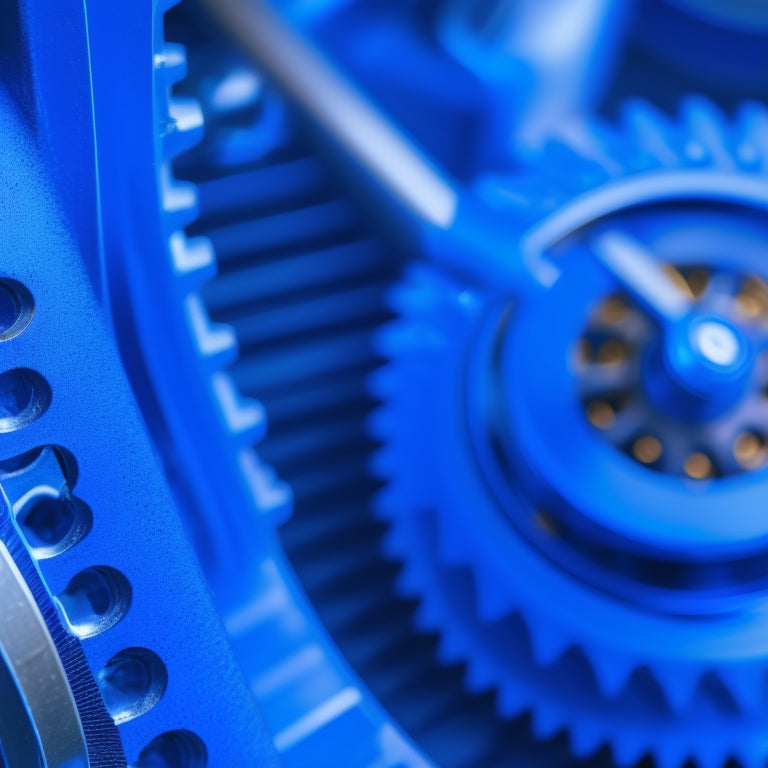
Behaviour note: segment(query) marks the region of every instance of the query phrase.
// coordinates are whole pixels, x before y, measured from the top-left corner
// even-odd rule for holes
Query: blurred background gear
[[[522,766],[765,768],[768,763],[766,524],[768,279],[766,272],[768,177],[768,19],[760,3],[692,0],[351,0],[69,1],[1,0],[0,9],[1,202],[0,400],[0,768],[205,768],[282,765],[292,768],[515,768]]]

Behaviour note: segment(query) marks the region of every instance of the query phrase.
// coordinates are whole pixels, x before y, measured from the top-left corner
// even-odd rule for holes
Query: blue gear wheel
[[[722,768],[730,758],[749,768],[763,768],[768,756],[768,643],[765,581],[766,533],[760,498],[765,492],[766,470],[700,483],[649,470],[611,444],[585,417],[580,389],[583,383],[574,354],[600,303],[618,290],[615,282],[588,254],[592,233],[608,226],[637,236],[659,259],[679,266],[704,264],[723,271],[744,270],[764,277],[765,223],[768,112],[756,105],[745,106],[732,124],[707,101],[687,100],[679,122],[671,122],[646,104],[632,103],[625,112],[623,131],[593,125],[548,148],[532,173],[512,179],[487,178],[478,185],[481,196],[522,226],[518,252],[556,277],[548,291],[503,301],[428,266],[414,266],[391,300],[399,319],[380,334],[380,351],[393,362],[374,376],[371,387],[386,403],[371,421],[371,432],[386,444],[375,459],[375,472],[389,482],[379,499],[380,514],[392,525],[385,545],[391,557],[404,561],[400,590],[420,599],[419,628],[441,633],[441,659],[467,662],[466,685],[473,691],[496,689],[498,711],[509,718],[531,711],[533,732],[542,739],[567,730],[574,756],[589,756],[608,743],[618,766],[631,766],[650,753],[661,768],[678,768],[690,759],[704,768]]]
[[[56,758],[77,765],[180,768],[271,764],[275,755],[176,514],[177,508],[141,418],[159,422],[151,406],[140,414],[132,385],[144,396],[144,371],[128,329],[132,325],[123,269],[152,269],[169,248],[180,276],[158,268],[146,285],[175,286],[174,296],[193,296],[187,273],[205,265],[206,248],[185,241],[179,228],[194,215],[193,195],[170,180],[170,161],[199,135],[199,111],[189,102],[168,101],[168,88],[185,71],[183,50],[165,43],[163,29],[167,3],[61,3],[54,9],[23,2],[8,11],[10,68],[0,81],[4,141],[0,157],[5,185],[0,206],[11,215],[0,233],[5,259],[2,282],[3,324],[4,358],[0,398],[3,444],[0,459],[0,537],[30,589],[65,670],[86,742],[87,754]],[[161,327],[190,344],[195,337],[168,312]],[[119,356],[109,319],[114,320],[123,345]],[[123,364],[136,376],[129,384]],[[211,377],[200,377],[205,391]]]

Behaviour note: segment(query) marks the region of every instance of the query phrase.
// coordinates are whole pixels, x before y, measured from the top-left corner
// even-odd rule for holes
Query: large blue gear
[[[544,739],[566,729],[574,755],[587,756],[608,743],[618,766],[631,766],[650,753],[662,768],[679,768],[689,759],[706,768],[722,768],[731,757],[748,768],[763,768],[768,756],[768,712],[765,560],[767,536],[761,504],[768,479],[764,468],[720,480],[677,477],[639,465],[590,424],[583,411],[583,364],[573,357],[601,302],[619,288],[589,254],[595,233],[608,229],[632,234],[660,259],[680,268],[704,264],[717,274],[739,272],[765,277],[764,255],[768,229],[763,222],[768,186],[767,111],[748,104],[732,122],[704,100],[688,100],[678,121],[671,121],[644,104],[630,104],[621,129],[592,125],[547,150],[529,175],[482,180],[477,192],[512,220],[527,222],[508,249],[549,275],[549,290],[502,299],[429,266],[414,266],[391,300],[399,319],[380,335],[380,350],[393,361],[372,379],[373,391],[386,402],[371,422],[372,432],[386,443],[374,462],[377,473],[389,482],[378,507],[391,525],[386,551],[404,562],[401,591],[420,599],[419,626],[442,634],[442,660],[467,662],[466,683],[471,690],[496,689],[499,713],[510,718],[531,711],[533,732]],[[759,410],[751,415],[755,429],[764,429],[765,417]],[[755,375],[742,397],[753,396],[760,373]],[[685,419],[677,429],[688,435]]]
[[[2,207],[3,370],[0,387],[3,441],[0,456],[0,541],[26,582],[60,657],[85,739],[84,754],[59,755],[55,764],[179,768],[269,765],[276,757],[177,514],[184,504],[170,492],[145,423],[152,409],[140,412],[135,399],[145,382],[136,349],[125,343],[128,293],[123,270],[144,268],[171,252],[180,273],[206,265],[204,243],[187,243],[179,229],[195,214],[189,190],[173,185],[168,173],[170,160],[199,137],[198,112],[191,103],[169,102],[168,87],[184,72],[184,51],[165,42],[163,27],[168,4],[58,2],[55,8],[23,2],[2,8],[11,38],[0,83]],[[175,339],[190,345],[195,337],[184,323]],[[183,298],[191,293],[181,274],[172,283]],[[125,113],[115,106],[114,92],[123,88]],[[165,270],[157,270],[148,284],[164,284]],[[113,322],[124,346],[119,355]]]

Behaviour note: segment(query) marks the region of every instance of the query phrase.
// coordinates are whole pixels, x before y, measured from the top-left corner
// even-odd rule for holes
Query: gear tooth
[[[740,664],[726,667],[718,671],[718,675],[732,696],[739,707],[744,712],[754,712],[765,706],[768,699],[768,674],[766,670]]]
[[[693,758],[697,768],[722,768],[727,763],[728,757],[728,748],[716,734],[708,734],[706,738],[701,738],[693,749]],[[761,768],[765,768],[764,761]]]
[[[193,287],[198,287],[215,275],[216,269],[215,255],[210,240],[205,237],[187,238],[183,232],[179,231],[172,234],[169,241],[172,260],[175,271],[180,278],[190,280]]]
[[[735,152],[728,145],[728,138],[729,134],[725,117],[713,102],[698,96],[689,96],[683,102],[681,110],[685,123],[688,127],[689,135],[693,137],[686,146],[686,154],[696,163],[706,160],[712,162],[721,168],[733,168]]]
[[[163,139],[166,158],[174,158],[196,145],[203,136],[203,114],[200,106],[195,98],[170,97],[169,104],[168,121],[164,128]]]
[[[160,179],[161,199],[168,230],[171,233],[184,229],[196,219],[198,214],[198,204],[197,191],[195,185],[185,182],[180,182],[173,178],[169,165],[165,164],[160,173]]]
[[[588,158],[600,171],[593,169],[588,174],[589,184],[596,184],[601,183],[611,178],[617,178],[626,172],[625,163],[618,158],[625,158],[628,154],[625,147],[625,138],[618,132],[614,126],[600,119],[574,121],[568,124],[566,135],[569,145],[583,161]]]
[[[383,441],[390,437],[393,433],[395,429],[397,413],[393,408],[385,406],[376,409],[367,417],[366,422],[367,433],[376,440]]]
[[[655,752],[655,757],[658,768],[681,768],[686,762],[689,756],[689,751],[687,746],[682,739],[669,735],[657,745]]]
[[[467,644],[460,630],[452,624],[451,628],[446,631],[444,627],[440,637],[437,649],[437,655],[440,662],[445,665],[450,666],[462,662],[467,656]]]
[[[382,337],[383,341],[379,351],[386,357],[408,357],[415,354],[422,355],[431,351],[443,348],[446,344],[446,339],[441,333],[433,329],[413,323],[399,323],[390,325],[387,333]]]
[[[390,560],[395,560],[402,563],[401,572],[409,568],[416,567],[410,565],[412,559],[405,559],[409,548],[408,546],[411,540],[412,532],[409,525],[406,525],[406,519],[400,518],[395,518],[390,526],[382,536],[380,543],[383,551]]]
[[[674,132],[667,119],[663,114],[648,102],[641,100],[629,100],[625,105],[623,111],[623,120],[633,134],[636,141],[646,153],[655,158],[660,166],[667,167],[673,167],[679,164],[678,153],[675,147]]]
[[[292,508],[292,491],[287,484],[279,480],[273,468],[262,463],[255,452],[250,449],[245,449],[240,453],[239,460],[241,471],[251,491],[252,496],[259,511],[269,516],[272,523],[277,526],[287,521],[291,514]]]
[[[186,300],[186,309],[189,322],[201,356],[212,361],[215,368],[222,369],[233,362],[237,355],[237,341],[233,329],[228,325],[212,323],[201,299],[196,293],[191,293]]]
[[[548,667],[557,662],[571,644],[558,630],[550,626],[543,621],[533,621],[528,623],[532,654],[536,663],[540,667]]]
[[[237,437],[246,445],[250,445],[261,440],[266,433],[266,416],[264,408],[260,402],[242,396],[234,382],[228,374],[223,372],[217,372],[212,377],[212,385],[219,408],[230,434]]]
[[[412,270],[411,275],[412,279],[396,286],[389,292],[389,305],[399,316],[416,317],[424,317],[429,316],[434,308],[435,302],[437,297],[434,283],[436,277],[422,267]]]
[[[376,494],[373,501],[374,510],[377,516],[386,520],[396,520],[402,511],[410,509],[410,500],[404,491],[400,482],[393,480]]]
[[[374,335],[374,345],[376,352],[386,359],[394,359],[399,358],[401,354],[408,346],[403,343],[408,337],[411,326],[411,324],[403,320],[396,320],[385,325],[381,331]]]
[[[462,533],[456,526],[450,525],[441,525],[438,531],[438,549],[441,561],[449,565],[463,565],[466,561],[468,556],[465,538]]]
[[[635,668],[633,664],[607,653],[598,652],[590,655],[591,665],[601,692],[608,698],[615,698],[621,693],[627,684]]]
[[[484,657],[479,656],[468,662],[465,677],[465,684],[468,690],[474,694],[480,694],[493,688],[496,682],[495,665]]]
[[[187,71],[187,63],[186,50],[184,46],[180,44],[170,42],[166,42],[162,51],[155,55],[154,64],[158,75],[162,78],[162,82],[165,87],[169,89],[174,85],[178,83],[186,77]]]
[[[374,452],[369,461],[369,465],[374,476],[378,478],[386,479],[396,475],[399,464],[399,453],[391,443]]]
[[[579,759],[584,759],[592,756],[602,747],[605,742],[605,736],[600,726],[591,719],[581,718],[572,725],[569,736],[571,752]]]
[[[635,733],[630,733],[624,732],[621,736],[616,738],[612,744],[612,755],[616,765],[620,768],[634,768],[644,758],[648,751],[647,746],[643,738]]]
[[[498,620],[510,614],[516,607],[512,596],[504,590],[499,588],[499,580],[496,575],[487,564],[477,565],[475,572],[475,589],[477,613],[481,621],[490,623]]]
[[[536,737],[543,740],[552,738],[565,727],[562,716],[557,707],[546,704],[539,703],[532,711],[531,727],[533,732]]]
[[[397,576],[397,583],[398,591],[407,596],[418,596],[422,594],[427,580],[423,565],[414,563],[410,559],[402,562],[402,566]],[[426,611],[428,615],[430,611],[428,607]],[[391,540],[387,545],[391,545]]]
[[[368,386],[372,396],[383,401],[391,401],[399,391],[398,385],[400,377],[398,369],[391,365],[385,365],[373,372],[369,377]],[[384,409],[380,408],[379,411]]]
[[[654,676],[661,688],[668,704],[673,712],[680,714],[684,713],[691,705],[702,678],[701,672],[692,665],[674,664],[667,665],[655,665],[653,669]]]
[[[739,108],[738,120],[740,139],[738,150],[739,159],[748,168],[761,168],[768,171],[768,111],[763,105],[753,102],[748,102]]]
[[[741,768],[765,768],[768,763],[768,739],[764,736],[757,744],[750,742],[746,739],[740,740],[733,746],[733,757],[737,760],[737,765]]]
[[[497,709],[502,716],[507,719],[514,719],[530,709],[530,701],[529,694],[519,682],[515,680],[505,680],[499,689],[497,697]]]
[[[414,624],[423,632],[430,633],[442,628],[443,620],[443,615],[434,601],[428,597],[422,596],[422,599],[418,606],[414,615]]]

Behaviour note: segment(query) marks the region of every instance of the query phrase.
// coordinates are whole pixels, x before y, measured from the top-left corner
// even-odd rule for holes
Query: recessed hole
[[[611,296],[603,302],[598,311],[598,316],[602,322],[613,325],[619,323],[626,317],[628,310],[628,306],[625,300],[619,296]]]
[[[632,446],[632,452],[634,457],[640,462],[644,464],[652,464],[658,461],[662,457],[663,449],[661,442],[656,438],[652,436],[646,435],[635,440]]]
[[[91,637],[104,631],[117,624],[126,614],[130,606],[132,594],[130,584],[124,576],[116,570],[105,566],[99,566],[86,569],[77,574],[59,597],[59,601],[74,632],[81,638]]]
[[[736,298],[736,305],[740,312],[747,317],[755,319],[760,318],[768,314],[768,286],[762,279],[755,277],[750,277],[745,279]]]
[[[685,461],[684,468],[685,473],[691,478],[701,480],[710,478],[714,475],[715,469],[712,460],[705,454],[701,452],[696,452],[689,455]]]
[[[139,759],[133,768],[206,768],[208,764],[208,758],[207,749],[199,737],[189,731],[179,730],[165,733],[153,740],[140,754]]]
[[[98,682],[106,707],[116,724],[127,722],[146,713],[160,701],[167,687],[167,670],[161,659],[152,651],[141,648],[130,648],[117,653],[98,674]]]
[[[734,455],[741,467],[745,469],[756,469],[763,465],[768,457],[768,447],[766,444],[765,438],[755,432],[747,431],[742,433],[736,438],[733,448]]]
[[[71,490],[75,488],[79,477],[79,471],[77,462],[74,456],[70,451],[63,447],[55,444],[52,449],[60,465],[68,487]]]
[[[51,557],[63,552],[85,538],[92,526],[92,515],[90,509],[79,499],[41,495],[29,499],[19,511],[17,519],[27,541],[38,557]]]
[[[0,376],[0,433],[7,433],[12,432],[31,423],[41,416],[47,409],[51,400],[51,393],[49,385],[41,375],[31,370],[21,368],[3,372]]]
[[[34,302],[30,293],[26,287],[17,281],[6,278],[0,278],[0,341],[5,341],[15,337],[24,331],[29,324],[34,313]]]
[[[45,448],[38,447],[4,460],[0,461],[0,473],[6,476],[16,474],[29,468],[40,456]]]
[[[596,356],[597,362],[602,365],[617,365],[623,362],[627,355],[626,345],[618,339],[608,339],[599,346]]]
[[[587,417],[591,424],[599,429],[607,429],[613,423],[615,416],[615,410],[613,406],[606,401],[598,400],[593,400],[587,404],[586,411]]]

